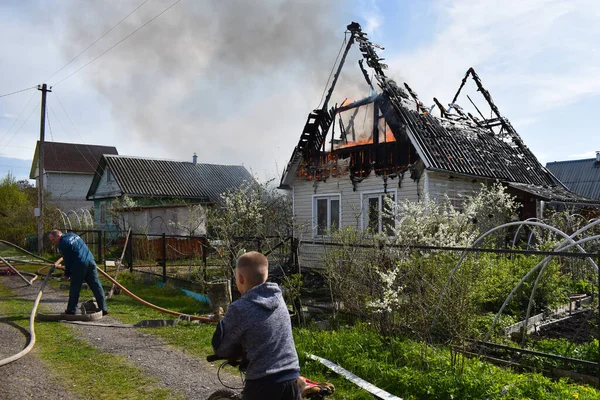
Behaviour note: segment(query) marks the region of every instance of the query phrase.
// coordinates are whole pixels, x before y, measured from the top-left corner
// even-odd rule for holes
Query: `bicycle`
[[[220,374],[222,368],[227,365],[230,365],[238,368],[242,376],[242,380],[244,383],[244,372],[247,365],[247,361],[243,359],[234,359],[236,360],[222,358],[215,355],[207,355],[207,361],[212,362],[220,360],[226,360],[218,367],[217,376],[222,385],[228,389],[220,389],[211,394],[207,400],[242,400],[241,388],[230,388],[221,381]],[[300,376],[297,381],[301,391],[303,399],[316,400],[322,400],[327,396],[331,395],[335,390],[334,386],[330,383],[326,382],[314,382],[302,376]]]

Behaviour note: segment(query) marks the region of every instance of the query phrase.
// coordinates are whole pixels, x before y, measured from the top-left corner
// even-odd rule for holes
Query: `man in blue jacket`
[[[76,314],[81,287],[84,281],[88,284],[94,295],[99,308],[102,310],[103,315],[108,315],[104,291],[98,277],[97,267],[93,256],[86,244],[79,236],[73,233],[68,233],[64,234],[59,230],[53,230],[49,236],[50,240],[57,246],[62,256],[55,264],[57,267],[63,260],[65,269],[64,276],[71,281],[70,285],[69,300],[65,314]]]

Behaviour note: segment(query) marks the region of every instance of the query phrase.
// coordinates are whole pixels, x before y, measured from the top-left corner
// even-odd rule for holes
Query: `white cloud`
[[[588,152],[587,152],[579,154],[572,154],[568,156],[568,159],[584,159],[595,158],[596,156],[596,152],[594,151],[590,151]]]
[[[600,12],[600,3],[595,0],[576,0],[567,2],[555,0],[498,0],[475,2],[468,0],[443,1],[437,4],[436,13],[439,17],[438,30],[429,44],[421,45],[415,50],[388,58],[391,69],[390,75],[404,76],[426,103],[435,95],[444,103],[450,102],[467,68],[473,66],[490,92],[503,100],[500,110],[517,118],[529,114],[545,111],[573,103],[585,97],[600,94],[600,53],[597,49],[597,39],[600,35],[600,26],[597,22]],[[516,97],[520,110],[511,106]]]
[[[377,34],[377,32],[383,23],[383,16],[379,7],[376,0],[360,0],[359,7],[359,13],[365,22],[364,27],[365,32],[372,36]]]

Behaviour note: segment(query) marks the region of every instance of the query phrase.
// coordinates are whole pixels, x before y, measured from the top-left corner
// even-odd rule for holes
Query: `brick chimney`
[[[194,153],[193,156],[193,164],[196,165],[197,163],[197,159],[198,157],[196,153]]]

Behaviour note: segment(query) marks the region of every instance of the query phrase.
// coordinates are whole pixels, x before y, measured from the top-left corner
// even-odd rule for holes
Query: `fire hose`
[[[35,343],[35,332],[34,327],[35,317],[42,295],[44,289],[51,275],[54,270],[54,267],[52,267],[44,280],[36,298],[35,302],[30,314],[29,329],[30,333],[29,342],[23,350],[16,354],[10,357],[0,360],[0,367],[14,361],[26,355],[33,347]]]

